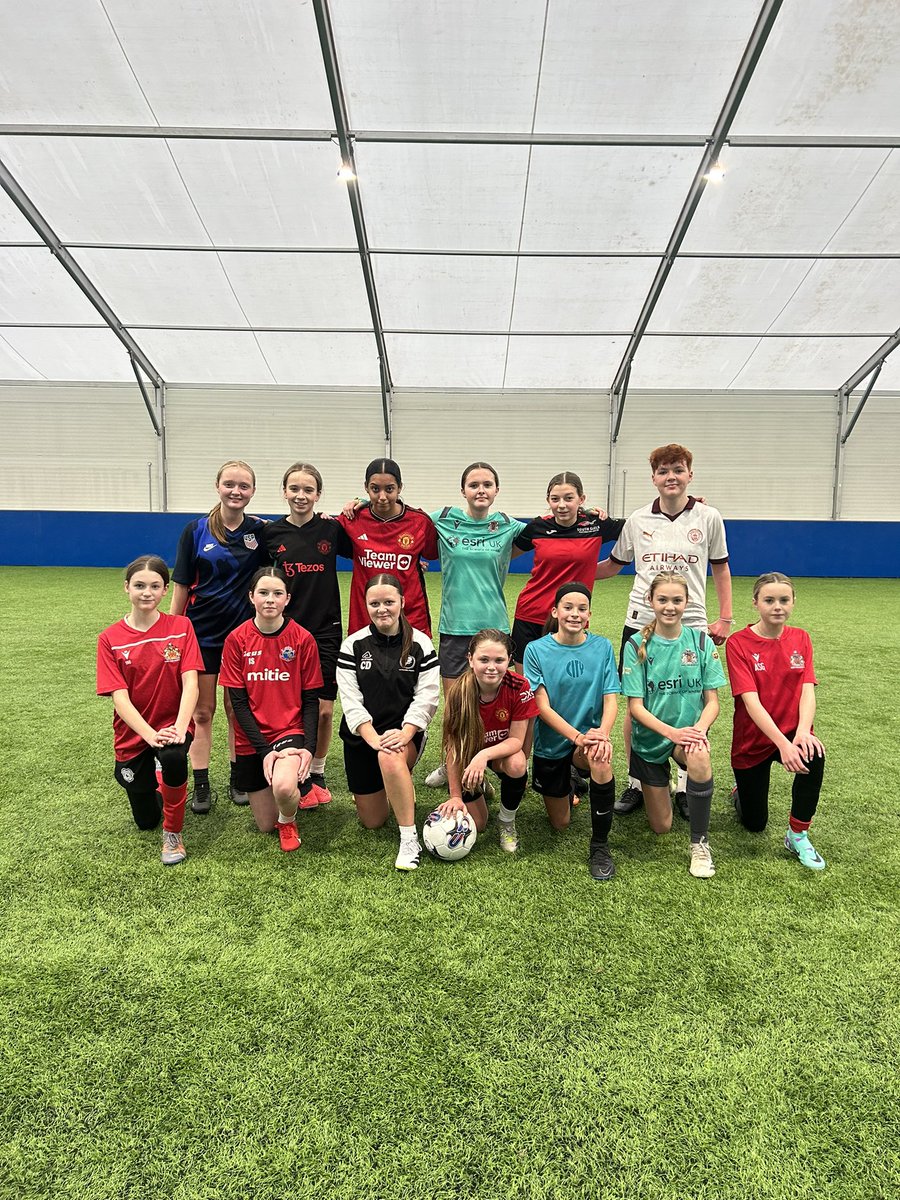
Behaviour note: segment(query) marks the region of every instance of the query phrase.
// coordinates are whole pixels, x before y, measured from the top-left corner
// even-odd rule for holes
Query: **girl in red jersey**
[[[159,606],[168,589],[170,575],[164,560],[156,556],[141,556],[125,569],[125,592],[131,604],[130,613],[99,636],[97,659],[97,694],[112,696],[114,708],[115,779],[126,791],[136,826],[146,831],[163,822],[162,864],[175,866],[186,858],[182,835],[187,783],[187,755],[194,729],[192,718],[198,697],[198,674],[204,666],[191,623],[184,617],[158,612]],[[154,759],[159,761],[162,778],[157,791]]]
[[[436,559],[438,555],[437,534],[427,513],[404,503],[401,498],[402,482],[400,468],[395,461],[383,458],[369,462],[365,474],[366,503],[357,510],[355,501],[337,518],[350,540],[353,563],[348,635],[368,626],[370,619],[365,600],[366,584],[376,574],[389,573],[399,579],[403,587],[406,617],[412,626],[431,637],[431,622],[421,559]]]
[[[527,761],[523,748],[539,709],[527,680],[509,669],[514,646],[508,634],[496,629],[482,629],[469,640],[467,669],[451,685],[445,701],[443,739],[450,798],[438,808],[442,815],[450,815],[462,809],[470,812],[480,833],[485,829],[488,817],[485,772],[489,766],[500,776],[501,803],[498,816],[501,848],[511,853],[519,849],[515,818],[527,785]]]
[[[195,715],[196,735],[191,751],[194,782],[191,809],[196,813],[208,813],[215,796],[209,782],[212,723],[216,705],[217,680],[225,637],[250,614],[246,591],[253,573],[266,561],[261,535],[266,523],[263,519],[245,514],[256,489],[256,477],[251,467],[240,459],[224,463],[215,477],[218,501],[209,514],[189,523],[181,535],[172,576],[174,583],[171,613],[188,616],[194,628],[204,661],[200,677],[200,697]],[[232,717],[226,695],[226,709],[228,713],[230,758],[234,762],[234,743]],[[234,803],[247,804],[247,797],[232,785],[230,789]]]
[[[760,576],[753,587],[753,604],[759,615],[757,622],[732,635],[727,641],[727,665],[735,702],[731,759],[737,785],[732,794],[738,818],[747,829],[758,833],[766,828],[771,763],[780,762],[793,777],[789,827],[784,840],[785,848],[809,869],[822,870],[826,865],[809,840],[808,831],[816,810],[823,779],[825,755],[823,744],[813,733],[816,681],[810,637],[805,631],[786,624],[796,603],[793,585],[788,576],[774,571]]]
[[[282,851],[294,851],[300,846],[296,823],[297,807],[315,807],[319,802],[309,778],[318,725],[319,696],[322,684],[317,647],[312,635],[284,614],[288,601],[287,581],[281,569],[270,567],[260,569],[252,578],[249,599],[257,614],[227,636],[222,656],[221,679],[229,694],[235,715],[236,759],[234,776],[237,786],[248,793],[251,810],[260,832],[270,832],[277,828]]]
[[[515,540],[514,554],[534,550],[534,561],[531,573],[517,600],[512,631],[516,658],[516,671],[522,674],[525,649],[529,643],[543,636],[545,623],[554,604],[557,591],[566,582],[579,581],[592,593],[599,555],[604,542],[617,540],[625,520],[608,518],[602,510],[584,510],[585,494],[581,478],[573,472],[561,472],[549,481],[546,496],[551,515],[539,517],[531,521]]]
[[[323,490],[322,476],[314,465],[298,461],[289,467],[283,476],[283,492],[290,510],[287,516],[268,524],[262,532],[268,559],[286,575],[289,597],[285,614],[312,633],[318,649],[324,685],[320,695],[317,739],[310,776],[321,802],[332,799],[325,780],[325,763],[332,736],[334,702],[337,694],[336,663],[342,637],[341,599],[337,573],[337,555],[352,557],[354,546],[340,523],[314,510]]]

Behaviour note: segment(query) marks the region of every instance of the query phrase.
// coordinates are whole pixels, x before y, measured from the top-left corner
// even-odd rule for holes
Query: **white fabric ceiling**
[[[398,388],[610,388],[760,11],[761,1],[577,0],[329,0],[390,375]],[[156,0],[35,0],[24,8],[8,8],[0,54],[0,160],[165,381],[175,383],[379,386],[377,343],[346,185],[339,181],[335,122],[313,6],[290,0]],[[723,183],[706,186],[633,362],[632,388],[836,389],[900,326],[900,36],[894,0],[784,0],[730,130]],[[121,380],[133,378],[126,350],[6,193],[0,190],[0,379]],[[889,359],[878,387],[897,385],[897,369]]]

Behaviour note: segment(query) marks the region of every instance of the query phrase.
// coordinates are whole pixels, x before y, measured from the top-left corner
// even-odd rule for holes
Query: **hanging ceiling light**
[[[726,172],[724,165],[717,159],[710,167],[708,171],[703,177],[707,182],[718,184],[724,180]]]
[[[348,182],[356,179],[356,175],[351,165],[343,162],[337,173],[337,178],[344,182]]]

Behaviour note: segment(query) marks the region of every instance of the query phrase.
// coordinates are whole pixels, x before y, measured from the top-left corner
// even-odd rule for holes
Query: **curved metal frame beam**
[[[781,7],[783,0],[765,0],[689,190],[612,384],[616,405],[610,436],[617,437],[622,418],[631,366],[640,344],[703,194],[707,182],[706,175],[718,158]]]
[[[378,354],[384,433],[386,449],[390,454],[392,439],[392,401],[393,387],[389,364],[357,174],[348,112],[342,83],[328,4],[327,0],[312,0],[343,165],[352,171],[352,178],[345,180],[356,235],[359,254]]]

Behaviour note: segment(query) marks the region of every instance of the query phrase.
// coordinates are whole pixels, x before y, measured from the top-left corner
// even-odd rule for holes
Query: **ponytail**
[[[637,651],[637,661],[642,664],[647,656],[647,646],[650,640],[655,634],[657,622],[655,617],[651,622],[642,628],[641,633],[641,643]]]

